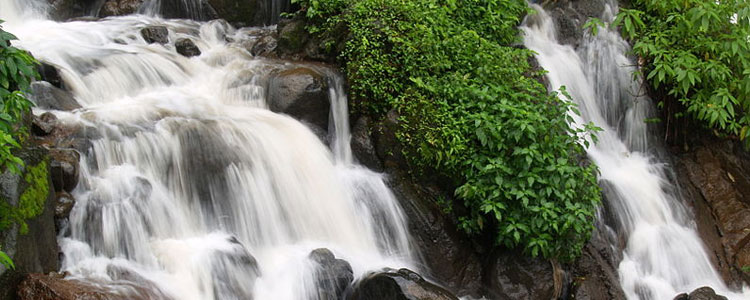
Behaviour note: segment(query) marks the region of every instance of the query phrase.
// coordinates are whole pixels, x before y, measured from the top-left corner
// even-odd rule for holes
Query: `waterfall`
[[[658,158],[659,145],[650,142],[645,119],[654,115],[652,102],[640,88],[641,82],[632,80],[635,63],[626,56],[629,46],[616,32],[607,28],[600,28],[597,35],[585,34],[578,51],[557,41],[553,18],[538,5],[532,5],[538,13],[528,16],[522,28],[525,46],[538,53],[537,58],[542,67],[549,71],[547,77],[553,90],[564,85],[581,112],[580,116],[573,116],[577,125],[592,122],[604,130],[598,134],[599,142],[588,149],[588,155],[600,168],[599,182],[611,190],[606,200],[617,220],[616,230],[627,239],[618,269],[622,287],[629,299],[671,299],[679,293],[688,292],[702,286],[710,286],[732,299],[747,299],[749,293],[742,294],[729,290],[714,268],[696,231],[691,214],[666,176],[670,167]],[[616,14],[617,2],[611,1],[606,6],[601,20],[611,22]]]
[[[276,72],[297,67],[320,68],[251,56],[239,43],[253,33],[248,29],[234,29],[219,21],[166,20],[143,15],[109,18],[96,22],[55,22],[44,19],[44,8],[30,5],[45,2],[0,0],[0,17],[9,21],[3,27],[21,38],[13,44],[30,51],[40,60],[58,67],[65,84],[83,108],[69,112],[52,111],[65,126],[80,129],[92,138],[90,151],[81,156],[81,182],[73,193],[77,201],[67,227],[58,238],[64,255],[62,270],[77,278],[122,292],[132,291],[134,285],[148,288],[159,297],[186,299],[317,299],[314,268],[308,257],[311,250],[324,247],[351,263],[355,277],[383,267],[416,267],[406,229],[405,216],[382,176],[352,162],[343,78],[334,71],[325,71],[330,86],[332,151],[302,122],[268,110],[265,81]],[[153,24],[169,28],[169,44],[146,44],[139,31]],[[201,56],[187,58],[175,53],[175,40],[189,38],[201,49]],[[28,13],[38,17],[13,18]]]

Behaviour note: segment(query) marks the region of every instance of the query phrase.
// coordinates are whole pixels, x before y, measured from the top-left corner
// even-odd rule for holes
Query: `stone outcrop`
[[[169,35],[167,27],[163,26],[149,26],[141,29],[141,34],[144,40],[149,44],[154,43],[163,44],[167,44],[169,41],[168,35]]]
[[[25,277],[18,287],[17,296],[19,300],[69,300],[92,299],[104,300],[149,299],[170,299],[168,296],[157,290],[150,290],[139,284],[125,283],[118,285],[109,285],[106,289],[96,285],[76,280],[63,279],[63,275],[53,273],[49,275],[41,274],[30,274]]]
[[[396,300],[459,300],[456,297],[446,290],[425,280],[419,275],[407,269],[401,269],[399,270],[386,270],[369,275],[356,283],[353,289],[351,300],[381,300],[385,299]]]
[[[743,271],[743,267],[750,266],[750,155],[738,145],[727,141],[711,141],[678,155],[677,177],[689,178],[688,189],[694,188],[698,192],[691,200],[701,236],[713,252],[714,263],[726,281],[737,288],[741,280],[748,282],[750,274]],[[721,245],[720,249],[714,245]]]
[[[131,14],[136,13],[140,6],[143,4],[144,0],[107,0],[102,6],[99,11],[99,17],[120,16],[127,15]]]
[[[200,49],[197,47],[193,41],[189,39],[184,38],[182,39],[178,39],[175,43],[175,47],[177,52],[183,56],[188,57],[199,56],[201,53]]]
[[[316,263],[316,283],[318,300],[330,300],[343,299],[344,293],[348,287],[352,282],[354,278],[351,266],[347,261],[335,258],[334,254],[329,249],[323,248],[312,250],[309,256],[310,260]]]
[[[324,75],[310,68],[300,67],[282,71],[274,75],[269,79],[268,98],[268,102],[269,108],[273,111],[287,114],[294,117],[299,120],[315,126],[324,131],[328,129],[330,105],[328,97],[328,84]]]

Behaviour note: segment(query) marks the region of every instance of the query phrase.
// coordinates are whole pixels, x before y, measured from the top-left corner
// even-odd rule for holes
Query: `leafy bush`
[[[621,27],[624,36],[633,41],[633,52],[645,61],[643,72],[653,87],[666,94],[659,105],[682,106],[680,110],[673,110],[678,117],[686,113],[708,127],[717,129],[723,134],[744,140],[746,146],[750,146],[750,114],[750,28],[750,2],[743,0],[716,1],[712,0],[633,0],[630,9],[622,9],[613,24]]]
[[[2,251],[0,251],[0,263],[8,269],[15,269],[15,266],[12,260],[7,254]]]
[[[0,169],[7,169],[19,174],[22,162],[19,158],[13,155],[11,151],[21,147],[17,139],[27,134],[21,123],[22,116],[29,112],[32,104],[23,94],[28,91],[31,81],[39,76],[34,66],[38,63],[28,52],[12,47],[10,41],[17,38],[13,35],[5,31],[0,26],[0,99],[2,103],[0,114]],[[0,25],[4,21],[0,20]]]
[[[383,118],[386,112],[396,110],[400,117],[398,135],[410,165],[423,172],[436,172],[453,180],[458,188],[454,191],[464,208],[458,224],[469,233],[492,233],[497,243],[509,247],[521,247],[531,255],[571,259],[577,255],[590,234],[595,208],[600,200],[600,191],[596,183],[594,166],[584,162],[584,148],[579,144],[592,127],[572,130],[568,113],[573,108],[569,101],[561,101],[555,93],[550,94],[534,77],[543,75],[529,65],[531,51],[510,45],[519,41],[516,27],[529,10],[524,0],[310,0],[302,2],[303,11],[311,23],[310,30],[325,39],[339,34],[342,23],[348,30],[346,45],[340,54],[349,81],[353,111]]]

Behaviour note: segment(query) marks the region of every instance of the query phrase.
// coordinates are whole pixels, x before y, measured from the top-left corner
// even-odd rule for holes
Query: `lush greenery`
[[[457,189],[459,223],[468,233],[494,235],[498,244],[510,247],[522,247],[528,254],[568,260],[575,257],[589,237],[596,207],[601,199],[595,177],[596,167],[585,162],[582,139],[593,127],[577,130],[569,126],[572,120],[567,113],[575,108],[533,78],[543,74],[529,65],[531,51],[511,45],[520,41],[516,26],[529,10],[524,0],[302,0],[303,13],[310,23],[308,30],[333,44],[337,35],[347,37],[345,47],[328,47],[343,50],[339,53],[351,86],[352,110],[383,118],[388,111],[396,110],[400,117],[398,136],[410,165],[422,172],[436,173],[452,179]]]
[[[750,2],[743,0],[633,0],[629,9],[622,9],[613,25],[621,27],[624,36],[634,41],[633,52],[644,60],[643,74],[657,91],[664,94],[660,106],[669,108],[670,117],[688,115],[724,135],[744,140],[746,146],[750,146],[750,69]]]
[[[13,47],[10,42],[17,37],[5,31],[0,26],[0,99],[2,103],[0,114],[0,169],[7,169],[19,174],[22,161],[12,154],[12,150],[20,147],[19,140],[25,136],[27,131],[22,125],[21,119],[30,109],[32,104],[23,94],[28,91],[30,83],[33,79],[38,77],[35,67],[37,61],[27,52]]]
[[[2,264],[6,268],[11,269],[15,269],[15,266],[12,260],[5,252],[1,251],[0,252],[0,264]]]

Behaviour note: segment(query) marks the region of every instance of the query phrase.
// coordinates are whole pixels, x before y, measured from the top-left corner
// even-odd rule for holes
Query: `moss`
[[[46,160],[28,168],[23,176],[28,185],[20,196],[19,202],[17,206],[10,205],[7,201],[0,201],[0,231],[5,231],[15,223],[20,225],[20,233],[25,235],[28,231],[28,226],[25,221],[39,215],[44,211],[45,203],[48,197],[49,190],[48,169],[47,161]]]

